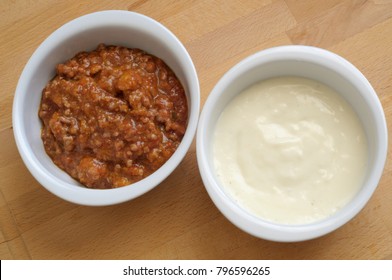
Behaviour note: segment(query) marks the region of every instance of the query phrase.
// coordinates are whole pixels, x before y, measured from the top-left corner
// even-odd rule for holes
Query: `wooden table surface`
[[[345,57],[360,69],[373,85],[383,105],[390,132],[392,119],[392,1],[384,0],[362,1],[315,0],[307,1],[288,0],[196,1],[155,1],[149,0],[127,1],[108,1],[0,0],[0,230],[0,259],[7,259],[376,259],[392,259],[392,177],[391,148],[381,181],[374,195],[363,211],[347,224],[329,235],[314,240],[297,243],[276,243],[255,238],[243,232],[226,220],[213,204],[204,187],[197,167],[194,143],[180,165],[173,174],[155,189],[135,200],[114,206],[102,207],[84,207],[65,202],[45,190],[30,174],[24,165],[16,148],[13,136],[11,112],[15,87],[24,66],[38,45],[51,33],[69,20],[91,12],[113,9],[130,10],[147,15],[163,23],[182,41],[192,57],[198,72],[201,89],[201,101],[203,105],[211,90],[223,73],[243,58],[257,51],[278,45],[303,44],[325,48]]]

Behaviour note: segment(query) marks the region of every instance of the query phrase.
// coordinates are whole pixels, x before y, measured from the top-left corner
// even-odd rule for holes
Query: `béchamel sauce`
[[[215,172],[223,188],[247,211],[263,219],[282,224],[307,224],[328,217],[347,204],[359,190],[366,171],[367,155],[367,143],[365,133],[357,116],[347,102],[332,89],[314,80],[296,77],[280,77],[259,82],[248,88],[233,99],[223,111],[216,125],[213,143],[213,152]]]

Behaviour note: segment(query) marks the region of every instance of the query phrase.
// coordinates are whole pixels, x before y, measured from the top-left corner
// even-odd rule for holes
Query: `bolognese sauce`
[[[188,118],[187,102],[183,86],[170,68],[160,59],[141,50],[115,46],[99,45],[96,50],[89,52],[81,52],[63,64],[56,65],[57,74],[46,86],[43,90],[39,113],[43,126],[41,134],[45,150],[57,166],[84,185],[90,188],[103,189],[121,187],[138,181],[151,174],[165,163],[171,156],[179,145],[185,132]]]

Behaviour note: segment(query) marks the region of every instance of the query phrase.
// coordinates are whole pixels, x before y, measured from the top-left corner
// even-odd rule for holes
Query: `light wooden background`
[[[205,190],[197,168],[194,143],[181,164],[171,176],[157,188],[138,199],[119,205],[99,208],[78,206],[61,200],[48,192],[36,182],[26,169],[17,151],[13,137],[11,118],[12,103],[16,84],[24,66],[38,45],[53,31],[71,19],[95,11],[113,9],[131,10],[145,14],[161,22],[177,35],[187,48],[197,68],[201,87],[202,105],[214,85],[224,72],[243,58],[257,51],[273,46],[291,44],[304,44],[322,47],[342,55],[359,68],[368,78],[377,92],[384,108],[390,132],[392,115],[392,1],[384,0],[362,1],[313,0],[309,1],[286,0],[198,1],[112,1],[0,0],[0,229],[0,259],[7,259],[375,259],[392,259],[392,181],[391,148],[383,176],[375,194],[364,210],[344,227],[322,238],[300,243],[274,243],[255,238],[239,230],[224,218],[212,203]]]

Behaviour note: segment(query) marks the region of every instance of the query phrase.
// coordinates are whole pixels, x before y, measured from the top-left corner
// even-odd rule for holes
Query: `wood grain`
[[[321,13],[316,17],[309,17],[309,19],[299,23],[292,29],[288,31],[288,34],[294,44],[314,45],[325,48],[344,40],[378,23],[380,23],[392,16],[392,2],[362,1],[352,0],[354,1],[342,1],[337,5]]]
[[[69,20],[90,12],[112,9],[130,10],[144,14],[158,20],[175,33],[187,48],[196,66],[200,80],[202,105],[217,81],[228,69],[245,57],[260,50],[277,45],[304,44],[322,47],[344,56],[365,74],[376,90],[384,109],[389,129],[392,132],[392,2],[384,0],[364,1],[340,0],[316,1],[273,0],[213,1],[173,1],[144,0],[134,1],[105,1],[2,0],[0,7],[0,76],[2,88],[0,101],[0,259],[7,259],[376,259],[392,259],[392,148],[388,152],[388,160],[378,188],[367,206],[348,224],[328,235],[314,240],[297,243],[276,243],[255,238],[241,231],[224,218],[214,205],[205,190],[198,171],[194,143],[180,166],[156,189],[130,202],[108,207],[84,207],[65,202],[46,191],[28,172],[17,151],[12,130],[12,101],[19,76],[32,53],[49,34]]]

